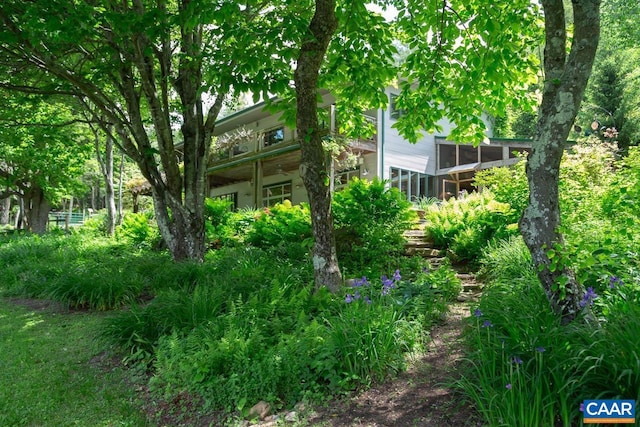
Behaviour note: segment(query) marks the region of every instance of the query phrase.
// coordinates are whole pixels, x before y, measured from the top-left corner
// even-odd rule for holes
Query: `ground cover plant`
[[[404,257],[396,250],[390,258],[366,266],[348,261],[350,278],[342,291],[332,294],[325,289],[314,291],[313,273],[304,236],[308,229],[308,209],[285,203],[268,209],[227,214],[223,204],[210,204],[207,210],[212,216],[225,212],[207,231],[220,239],[202,263],[175,263],[153,242],[156,238],[152,218],[144,214],[130,215],[113,239],[102,238],[93,223],[86,232],[55,233],[45,236],[5,236],[0,251],[0,264],[9,273],[0,279],[0,287],[4,295],[55,300],[69,308],[87,310],[114,310],[101,324],[99,336],[122,350],[125,364],[147,370],[151,375],[149,386],[154,393],[172,399],[187,394],[197,396],[210,408],[243,414],[259,400],[266,400],[277,408],[290,407],[301,401],[324,401],[330,396],[342,395],[392,376],[404,369],[407,353],[422,350],[430,328],[444,317],[448,304],[460,291],[460,283],[448,264],[434,271],[423,259]],[[374,237],[391,239],[394,249],[401,243],[400,235],[411,216],[408,203],[399,203],[398,194],[384,190],[382,182],[370,187],[361,184],[361,194],[383,199],[374,212],[358,212],[365,204],[354,203],[342,220],[343,226],[351,215],[363,220],[371,216],[391,215],[395,225]],[[365,234],[355,243],[374,247]],[[374,255],[385,258],[381,248]]]
[[[301,400],[316,401],[369,384],[404,369],[405,353],[421,349],[429,328],[443,316],[452,297],[457,294],[460,285],[451,270],[407,272],[405,278],[400,271],[390,271],[386,277],[357,279],[340,294],[331,294],[324,289],[314,294],[310,266],[291,262],[274,251],[257,248],[225,248],[218,251],[202,266],[192,265],[190,269],[208,269],[208,274],[202,275],[195,285],[166,289],[147,305],[134,307],[112,319],[103,334],[128,349],[129,361],[149,364],[153,369],[152,388],[168,396],[187,391],[203,396],[210,405],[230,411],[242,411],[260,400],[266,400],[279,407],[291,406]]]

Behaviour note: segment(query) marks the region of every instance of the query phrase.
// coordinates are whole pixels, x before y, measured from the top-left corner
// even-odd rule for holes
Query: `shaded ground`
[[[418,426],[443,427],[482,426],[480,418],[473,408],[463,402],[462,396],[456,393],[449,384],[459,377],[456,368],[462,356],[462,347],[461,338],[463,318],[469,315],[468,304],[456,304],[451,306],[451,312],[446,321],[432,330],[432,341],[425,356],[414,362],[409,370],[403,373],[395,380],[378,385],[352,398],[336,402],[330,402],[326,408],[317,408],[317,414],[310,418],[308,425],[313,426],[340,427],[410,427]]]

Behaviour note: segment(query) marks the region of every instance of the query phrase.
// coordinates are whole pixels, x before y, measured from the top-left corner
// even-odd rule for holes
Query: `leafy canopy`
[[[57,99],[42,99],[38,97],[21,95],[2,91],[3,107],[0,111],[0,174],[0,184],[8,193],[21,194],[30,187],[37,186],[43,189],[48,200],[53,203],[61,197],[72,193],[80,184],[79,178],[83,172],[85,162],[91,152],[86,128],[82,124],[75,121],[76,117],[69,105]]]

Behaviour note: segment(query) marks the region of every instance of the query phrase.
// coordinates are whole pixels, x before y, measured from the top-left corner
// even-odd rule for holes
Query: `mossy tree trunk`
[[[559,178],[560,163],[569,133],[579,109],[592,68],[599,40],[600,24],[600,0],[575,0],[571,3],[573,10],[573,39],[568,53],[567,47],[568,35],[565,6],[562,0],[542,0],[545,18],[544,82],[543,98],[539,111],[539,116],[527,165],[527,173],[530,192],[528,205],[520,221],[521,233],[530,251],[540,279],[555,313],[562,318],[565,325],[577,317],[581,309],[580,304],[583,294],[583,289],[566,263],[562,261],[564,242],[560,233]]]
[[[337,27],[337,20],[335,12],[335,0],[316,0],[316,8],[305,38],[301,46],[294,78],[295,82],[297,105],[296,125],[301,147],[301,159],[300,172],[307,191],[309,199],[314,240],[313,253],[313,262],[316,288],[325,286],[332,291],[337,291],[342,283],[342,279],[336,255],[335,241],[328,172],[325,152],[323,148],[318,119],[318,103],[317,99],[319,72],[324,60],[329,43]]]

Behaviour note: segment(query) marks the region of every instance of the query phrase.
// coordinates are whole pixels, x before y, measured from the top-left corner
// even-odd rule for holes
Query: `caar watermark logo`
[[[591,424],[595,423],[606,424],[620,423],[625,424],[635,424],[635,400],[584,400],[582,407],[584,424]]]

